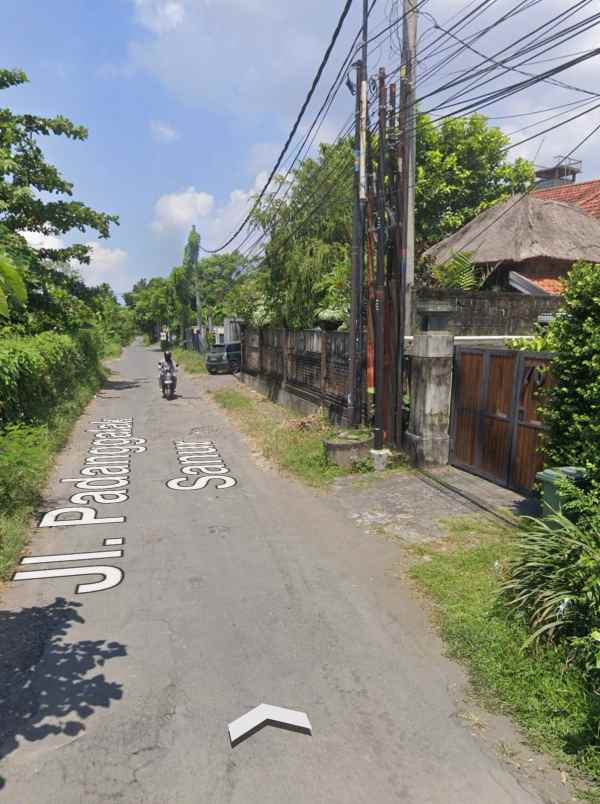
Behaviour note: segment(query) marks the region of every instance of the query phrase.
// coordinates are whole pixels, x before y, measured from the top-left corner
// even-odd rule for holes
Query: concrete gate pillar
[[[413,340],[411,362],[411,395],[410,416],[405,445],[412,463],[417,466],[436,465],[444,465],[448,463],[450,442],[449,431],[453,354],[454,339],[452,334],[445,332],[422,332],[415,335]]]

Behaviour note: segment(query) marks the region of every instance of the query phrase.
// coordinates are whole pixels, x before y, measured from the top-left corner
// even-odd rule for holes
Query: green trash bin
[[[579,483],[586,478],[586,470],[581,467],[576,467],[568,466],[564,467],[549,468],[537,473],[536,478],[542,488],[542,509],[544,514],[549,515],[562,510],[561,501],[558,485],[560,480],[566,478],[577,485]]]

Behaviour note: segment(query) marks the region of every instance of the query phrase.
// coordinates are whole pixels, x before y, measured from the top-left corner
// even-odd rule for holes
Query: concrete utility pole
[[[414,283],[415,261],[415,191],[416,169],[416,58],[417,20],[416,0],[403,0],[403,38],[401,76],[402,85],[401,100],[401,125],[404,147],[402,173],[404,205],[402,241],[406,256],[405,269],[405,333],[410,335],[412,316],[412,291]]]
[[[358,61],[356,65],[355,151],[354,156],[354,181],[352,247],[352,277],[351,312],[349,338],[349,360],[350,384],[348,406],[348,416],[351,424],[360,424],[362,364],[362,314],[364,245],[363,226],[363,218],[361,212],[360,196],[361,134],[362,63]]]
[[[367,79],[368,0],[363,0],[362,53],[362,60],[356,64],[356,101],[354,185],[352,250],[352,289],[349,343],[349,372],[350,376],[348,413],[351,424],[360,424],[362,404],[363,374],[363,289],[364,241],[366,214],[367,184],[366,179],[367,123]]]
[[[384,69],[380,67],[378,86],[379,113],[378,118],[378,135],[379,143],[377,189],[377,212],[378,216],[376,289],[375,294],[375,411],[374,444],[375,450],[382,450],[384,441],[385,347],[385,320],[384,315],[385,293],[386,226],[386,208],[385,187],[386,165],[386,123],[387,103],[386,74]]]

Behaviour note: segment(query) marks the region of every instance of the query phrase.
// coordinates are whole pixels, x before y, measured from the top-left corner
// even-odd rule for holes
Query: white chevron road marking
[[[239,742],[243,737],[267,724],[289,728],[307,733],[312,735],[312,728],[307,715],[303,712],[283,708],[262,703],[244,715],[229,724],[228,729],[232,746]]]

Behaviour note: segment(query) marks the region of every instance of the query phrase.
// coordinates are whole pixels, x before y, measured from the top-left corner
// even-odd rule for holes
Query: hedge
[[[99,350],[97,340],[92,330],[76,336],[47,332],[35,336],[7,338],[0,341],[0,430],[12,423],[44,423],[57,404],[71,396],[80,384],[99,372]]]

